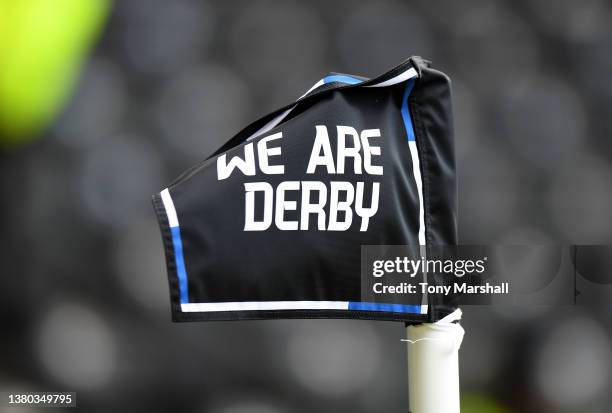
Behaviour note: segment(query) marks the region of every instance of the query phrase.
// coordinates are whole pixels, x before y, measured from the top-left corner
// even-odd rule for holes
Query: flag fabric
[[[297,318],[349,318],[391,320],[415,323],[436,321],[457,308],[441,296],[429,295],[412,304],[389,304],[364,301],[361,291],[361,247],[365,245],[452,245],[456,243],[456,187],[449,78],[422,59],[414,56],[376,79],[334,73],[324,77],[296,101],[250,124],[205,160],[189,169],[152,199],[161,229],[169,280],[173,321]]]

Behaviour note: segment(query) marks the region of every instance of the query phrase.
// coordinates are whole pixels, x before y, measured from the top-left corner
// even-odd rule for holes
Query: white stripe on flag
[[[160,192],[166,212],[169,224],[171,228],[179,226],[178,220],[175,208],[171,197],[168,188],[167,188]]]
[[[269,131],[278,125],[295,107],[294,105],[275,117],[267,123],[261,128],[246,139],[247,142]]]
[[[418,240],[420,246],[426,245],[425,234],[424,211],[423,193],[422,184],[422,179],[420,169],[420,165],[418,151],[416,141],[409,141],[408,144],[411,155],[413,167],[413,173],[415,178],[419,200],[419,223]]]
[[[324,79],[321,79],[311,87],[311,88],[298,98],[298,100],[309,94],[312,91],[321,86],[325,84],[325,83]]]
[[[345,301],[264,301],[262,302],[229,302],[207,303],[193,303],[181,304],[181,308],[183,312],[206,312],[229,311],[252,311],[275,310],[314,310],[318,309],[327,310],[348,310],[349,303]]]
[[[416,70],[412,67],[407,70],[392,78],[377,84],[369,85],[363,87],[384,87],[400,83],[417,76]]]

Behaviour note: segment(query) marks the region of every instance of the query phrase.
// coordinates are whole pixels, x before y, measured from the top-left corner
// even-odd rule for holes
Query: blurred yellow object
[[[511,413],[511,411],[506,408],[502,406],[494,400],[488,397],[476,394],[465,394],[461,396],[461,413]]]
[[[110,9],[110,0],[0,0],[0,146],[5,148],[30,141],[40,135],[61,109],[72,91],[83,59],[100,32]]]

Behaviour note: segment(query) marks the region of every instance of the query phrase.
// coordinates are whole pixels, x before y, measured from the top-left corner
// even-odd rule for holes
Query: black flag
[[[252,123],[204,161],[188,170],[153,199],[165,249],[171,294],[173,321],[287,318],[356,318],[406,321],[410,323],[435,321],[455,308],[445,297],[430,295],[406,304],[389,304],[366,301],[362,293],[362,245],[411,245],[415,246],[452,245],[456,243],[456,188],[449,78],[419,58],[411,58],[383,75],[371,80],[351,75],[331,74],[323,78],[298,100]]]

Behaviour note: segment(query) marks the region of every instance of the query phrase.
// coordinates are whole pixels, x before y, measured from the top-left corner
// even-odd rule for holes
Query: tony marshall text
[[[411,284],[404,282],[394,285],[385,285],[382,283],[377,283],[373,284],[373,292],[376,294],[414,294],[419,292],[422,294],[441,294],[445,295],[454,294],[509,294],[509,283],[505,282],[495,285],[488,283],[488,282],[481,285],[471,285],[467,283],[455,282],[449,285],[430,285],[426,282],[422,282],[417,284]]]

